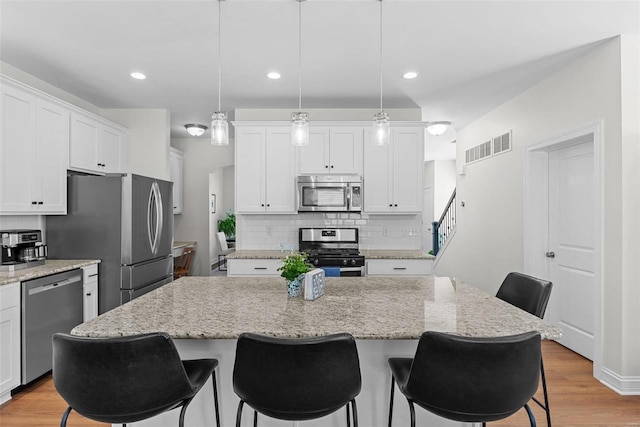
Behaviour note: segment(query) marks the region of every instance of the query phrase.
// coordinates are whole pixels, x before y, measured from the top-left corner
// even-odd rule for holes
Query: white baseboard
[[[12,399],[11,392],[12,391],[7,391],[7,392],[0,394],[0,404],[7,402]]]
[[[607,386],[620,395],[640,395],[640,376],[621,376],[614,372],[606,368],[602,368],[600,378],[600,382]]]

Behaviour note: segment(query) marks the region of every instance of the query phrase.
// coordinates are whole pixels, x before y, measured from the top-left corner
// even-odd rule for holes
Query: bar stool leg
[[[390,401],[389,412],[388,427],[392,427],[392,416],[393,408],[394,396],[395,380],[393,376],[391,378],[391,382]]]

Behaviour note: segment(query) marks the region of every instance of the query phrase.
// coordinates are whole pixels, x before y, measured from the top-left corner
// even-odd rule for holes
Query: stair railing
[[[439,220],[432,223],[433,255],[437,255],[440,250],[444,245],[447,239],[452,233],[454,231],[456,223],[456,190],[455,188]]]

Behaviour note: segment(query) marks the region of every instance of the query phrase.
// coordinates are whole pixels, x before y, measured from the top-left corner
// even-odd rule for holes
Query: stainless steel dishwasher
[[[52,334],[59,332],[70,332],[72,328],[83,322],[83,292],[82,273],[80,269],[69,271],[22,282],[22,373],[21,378],[22,384],[26,384],[52,369]]]

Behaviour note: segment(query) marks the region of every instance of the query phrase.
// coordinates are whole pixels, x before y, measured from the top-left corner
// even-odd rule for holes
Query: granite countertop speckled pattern
[[[0,286],[6,284],[38,278],[83,267],[88,265],[100,263],[100,260],[91,259],[93,260],[46,260],[45,265],[33,267],[22,270],[18,270],[14,272],[0,272]]]
[[[357,339],[418,339],[424,330],[434,330],[469,336],[502,336],[533,330],[540,331],[543,339],[556,339],[562,336],[561,329],[467,284],[445,277],[422,277],[384,278],[380,277],[326,278],[325,295],[314,301],[287,297],[285,282],[282,278],[260,277],[243,278],[215,277],[184,277],[112,310],[73,329],[72,334],[81,336],[108,337],[163,331],[177,339],[235,339],[244,331],[280,337],[310,337],[348,331]]]
[[[418,250],[360,250],[360,253],[365,256],[365,259],[406,259],[410,260],[415,259],[435,259],[435,257]],[[280,259],[291,251],[267,250],[240,250],[226,256],[229,259]]]

